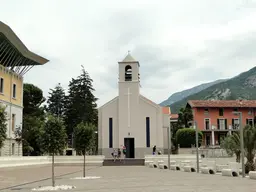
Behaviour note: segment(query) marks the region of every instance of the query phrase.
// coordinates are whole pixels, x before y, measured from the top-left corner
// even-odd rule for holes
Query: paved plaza
[[[137,191],[144,192],[154,192],[158,191],[169,192],[167,191],[176,192],[236,192],[246,191],[249,192],[255,192],[256,186],[256,181],[248,178],[236,178],[224,177],[220,175],[206,175],[194,173],[188,173],[176,171],[164,170],[142,167],[87,167],[87,176],[100,176],[100,179],[82,180],[72,180],[71,178],[82,176],[82,167],[77,166],[71,167],[61,166],[63,167],[56,167],[56,176],[57,174],[56,185],[69,185],[76,186],[76,188],[68,191],[107,192],[133,192]],[[5,192],[10,191],[29,192],[33,188],[41,186],[47,186],[51,185],[51,179],[47,179],[51,174],[51,167],[47,165],[47,166],[8,168],[0,169],[0,190]],[[31,183],[18,186],[13,186],[27,182]],[[39,182],[31,182],[37,180]]]

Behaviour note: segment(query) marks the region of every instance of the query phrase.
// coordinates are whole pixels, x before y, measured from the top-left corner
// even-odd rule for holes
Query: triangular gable
[[[140,95],[140,98],[149,104],[153,106],[158,109],[162,107],[161,106],[152,101],[148,99],[142,95]]]
[[[118,96],[117,96],[111,100],[100,107],[97,109],[99,110],[103,108],[112,103],[120,97]]]

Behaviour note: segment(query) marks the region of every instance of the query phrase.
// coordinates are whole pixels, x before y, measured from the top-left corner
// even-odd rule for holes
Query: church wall
[[[139,104],[139,108],[138,112],[139,112],[137,116],[138,118],[137,123],[138,121],[138,126],[134,131],[135,136],[136,134],[136,147],[137,147],[136,151],[136,155],[142,157],[143,157],[147,154],[152,154],[152,149],[154,145],[156,145],[158,150],[163,150],[163,141],[162,143],[163,138],[162,125],[161,111],[159,108],[152,104],[152,105],[147,102],[141,98],[140,97]],[[146,147],[146,117],[150,117],[150,147]]]
[[[100,129],[99,127],[100,132],[99,135],[99,139],[102,141],[99,141],[99,152],[102,152],[99,154],[105,155],[107,159],[108,158],[111,157],[111,153],[113,152],[113,149],[114,148],[118,148],[119,145],[118,140],[119,131],[118,126],[118,98],[116,98],[109,103],[104,106],[99,110],[100,112],[101,123],[99,123]],[[109,147],[109,118],[112,118],[113,120],[113,125],[112,123],[113,131],[113,148],[110,148]]]

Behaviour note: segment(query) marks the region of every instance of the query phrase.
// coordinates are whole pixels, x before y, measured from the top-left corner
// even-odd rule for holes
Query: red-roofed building
[[[222,137],[226,137],[227,133],[231,133],[239,129],[239,116],[238,116],[232,112],[237,111],[242,112],[242,126],[245,126],[246,124],[255,125],[256,123],[256,100],[189,100],[186,107],[188,107],[192,109],[194,120],[199,128],[203,133],[203,139],[202,146],[212,146],[219,145]]]

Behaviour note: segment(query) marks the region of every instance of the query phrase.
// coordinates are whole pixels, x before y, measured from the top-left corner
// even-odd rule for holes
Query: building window
[[[205,130],[210,130],[210,119],[205,119],[205,125],[204,123],[205,127]]]
[[[252,115],[253,113],[253,109],[251,108],[249,108],[248,115]]]
[[[249,118],[251,119],[246,119],[246,124],[252,126],[253,126],[253,119]]]
[[[237,112],[238,112],[238,108],[234,108],[234,111]]]
[[[204,109],[204,114],[208,115],[209,113],[209,109],[207,108]]]
[[[3,93],[4,91],[4,79],[2,78],[0,78],[0,93]]]
[[[232,125],[233,129],[239,129],[239,119],[232,119]]]
[[[15,153],[15,145],[16,144],[12,143],[12,155],[16,154]]]
[[[15,130],[15,126],[16,114],[12,114],[12,131],[14,131]]]
[[[223,116],[224,114],[224,109],[223,108],[219,108],[219,116]]]
[[[150,118],[148,117],[146,117],[146,147],[150,147]]]
[[[226,130],[227,128],[227,119],[217,119],[217,128],[220,130]]]
[[[13,84],[12,97],[15,98],[16,98],[16,84]]]
[[[125,68],[125,81],[132,81],[132,67],[129,65],[128,64]]]
[[[113,148],[113,118],[109,118],[109,148]]]

